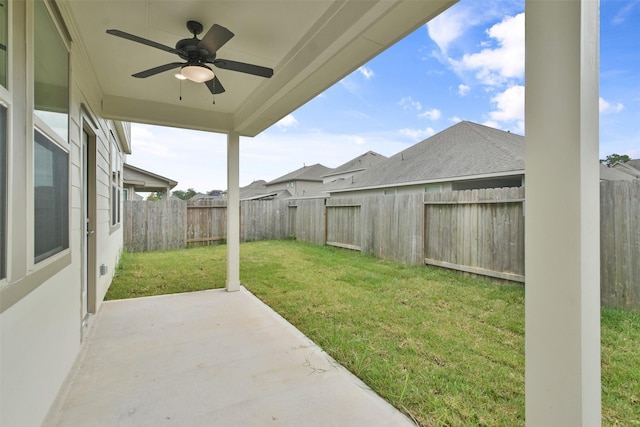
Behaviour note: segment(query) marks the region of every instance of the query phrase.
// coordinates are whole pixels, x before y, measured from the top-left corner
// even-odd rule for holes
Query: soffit
[[[74,48],[82,51],[94,72],[102,94],[102,116],[111,119],[220,132],[234,132],[247,136],[254,136],[311,99],[388,47],[453,4],[451,0],[426,1],[354,0],[339,1],[317,0],[280,1],[262,0],[220,1],[90,0],[76,1],[58,0],[61,11],[70,24]],[[214,23],[227,27],[236,35],[218,51],[218,57],[274,68],[274,77],[268,79],[212,67],[227,91],[213,98],[204,85],[187,81],[180,83],[171,71],[144,79],[132,78],[131,74],[162,64],[182,61],[176,55],[106,34],[106,29],[118,29],[173,47],[179,39],[191,37],[186,28],[187,20],[197,20],[203,24],[205,32]]]

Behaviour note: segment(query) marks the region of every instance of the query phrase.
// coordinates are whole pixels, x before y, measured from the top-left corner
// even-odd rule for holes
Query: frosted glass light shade
[[[194,82],[201,83],[208,81],[214,78],[214,72],[208,67],[204,65],[187,65],[181,68],[181,74],[188,79]]]

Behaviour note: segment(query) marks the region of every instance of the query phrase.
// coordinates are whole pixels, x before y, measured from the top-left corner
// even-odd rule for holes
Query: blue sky
[[[462,120],[468,120],[524,135],[524,0],[462,0],[428,24],[423,26],[353,73],[255,138],[241,138],[240,185],[244,186],[258,179],[271,180],[306,165],[321,163],[329,167],[335,167],[369,150],[390,156]],[[640,0],[601,0],[600,157],[615,153],[640,159],[640,17]],[[193,188],[201,192],[216,189],[226,189],[226,135],[215,134],[134,124],[132,128],[132,153],[127,161],[131,164],[178,181],[177,189]]]

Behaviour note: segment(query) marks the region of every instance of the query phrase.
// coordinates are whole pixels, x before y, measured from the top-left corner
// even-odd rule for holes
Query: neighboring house
[[[466,121],[462,121],[421,142],[414,145],[382,162],[376,164],[350,179],[338,181],[325,185],[325,191],[334,196],[357,194],[390,194],[421,191],[440,191],[503,187],[514,187],[523,185],[525,144],[522,136]]]
[[[339,166],[326,175],[323,176],[323,184],[349,179],[371,167],[380,163],[388,159],[387,157],[372,151],[369,151]]]
[[[267,191],[267,183],[263,180],[257,180],[244,187],[240,188],[240,200],[263,200],[286,199],[291,197],[291,193],[286,189],[281,189],[273,191]]]
[[[189,204],[193,204],[206,203],[213,200],[216,201],[225,200],[225,195],[220,193],[215,192],[218,194],[214,195],[202,193],[196,193],[195,195],[188,199]]]
[[[262,195],[266,193],[266,180],[256,180],[246,186],[240,188],[240,200],[251,200]]]
[[[600,166],[600,181],[632,181],[640,177],[640,170],[637,170],[635,174],[631,171],[631,173],[626,172],[630,169],[623,167],[619,166],[624,164],[617,163],[611,167],[601,163]]]
[[[617,162],[611,166],[612,169],[617,170],[623,173],[636,179],[640,178],[640,159],[633,159],[626,162]]]
[[[284,189],[289,193],[291,197],[307,197],[322,193],[323,185],[323,177],[333,170],[321,164],[315,164],[310,166],[304,166],[301,168],[266,183],[266,193],[275,193],[280,194]]]
[[[240,189],[240,200],[260,200],[283,199],[294,197],[325,197],[329,196],[324,192],[325,184],[347,179],[388,158],[373,151],[369,151],[335,168],[331,169],[319,164],[299,169],[267,183],[263,180],[254,181],[247,186]]]
[[[170,193],[171,189],[177,185],[177,181],[172,180],[126,163],[124,165],[123,196],[123,200],[140,200],[143,198],[135,193],[138,192],[155,192],[163,194],[163,198],[167,197]]]

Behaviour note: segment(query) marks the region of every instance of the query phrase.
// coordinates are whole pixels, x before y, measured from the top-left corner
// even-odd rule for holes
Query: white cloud
[[[449,122],[454,123],[454,124],[457,123],[461,122],[462,120],[461,118],[457,116],[452,116],[454,117],[449,118]]]
[[[193,188],[202,192],[226,187],[226,135],[217,133],[204,132],[157,126],[132,123],[132,154],[127,156],[127,163],[179,182],[175,190]]]
[[[468,70],[476,72],[476,77],[482,84],[493,86],[504,84],[507,79],[522,79],[524,75],[524,13],[511,17],[507,17],[487,30],[487,35],[498,45],[494,48],[486,48],[477,53],[466,54],[459,60],[449,59],[453,66],[460,71]]]
[[[520,1],[489,0],[477,1],[470,0],[468,1],[461,1],[430,21],[426,26],[429,36],[438,46],[442,55],[435,56],[448,56],[448,51],[457,45],[463,45],[469,42],[467,36],[476,26],[483,25],[489,22],[493,22],[507,15],[513,15],[523,10],[524,2]]]
[[[282,130],[285,130],[289,128],[296,128],[299,123],[295,117],[291,114],[289,114],[274,124],[276,126]]]
[[[599,99],[599,112],[602,114],[618,113],[624,109],[624,105],[621,103],[612,104],[607,101],[601,97]]]
[[[403,97],[398,103],[398,105],[402,107],[405,111],[411,108],[421,111],[422,110],[422,106],[420,102],[418,101],[413,100],[411,96],[406,96],[408,97]]]
[[[467,85],[463,84],[459,84],[461,85],[458,85],[458,94],[461,96],[465,96],[469,92],[471,88]]]
[[[420,114],[419,113],[419,117],[424,118],[435,121],[435,120],[439,120],[441,117],[441,112],[437,109],[430,109],[432,110],[427,110]]]
[[[427,30],[430,37],[438,46],[441,52],[446,54],[450,44],[461,36],[464,32],[469,15],[471,11],[469,8],[464,8],[460,7],[456,8],[452,7],[441,14],[426,24]]]
[[[153,135],[149,127],[142,125],[137,124],[133,123],[131,127],[131,139],[133,140],[146,139],[153,138]]]
[[[349,92],[353,94],[355,94],[358,92],[359,88],[358,84],[352,79],[350,77],[346,77],[339,81],[340,85]]]
[[[638,1],[629,1],[627,2],[619,2],[619,4],[624,4],[624,7],[621,8],[612,20],[612,24],[616,25],[624,23],[629,16],[633,11],[634,8],[640,4]]]
[[[401,135],[405,136],[417,141],[422,140],[431,136],[435,134],[435,130],[429,126],[428,128],[422,129],[403,128],[398,131]]]
[[[524,86],[516,85],[509,88],[503,92],[498,94],[491,99],[491,102],[494,103],[497,109],[489,113],[492,123],[501,123],[505,125],[503,126],[522,134],[524,133],[524,106],[525,90]],[[496,128],[501,126],[492,126]]]
[[[360,136],[350,136],[351,140],[357,145],[364,145],[366,142],[365,138],[364,138]]]
[[[135,154],[139,154],[138,158],[145,156],[152,156],[167,159],[175,159],[179,157],[179,151],[174,150],[172,141],[164,137],[162,130],[164,129],[169,130],[169,128],[155,127],[137,124],[132,124],[131,130],[132,150]],[[145,167],[138,164],[132,163],[134,166]],[[158,174],[159,172],[152,171]]]
[[[362,66],[358,68],[358,70],[367,80],[371,79],[374,75],[374,71],[369,68],[364,66]]]

